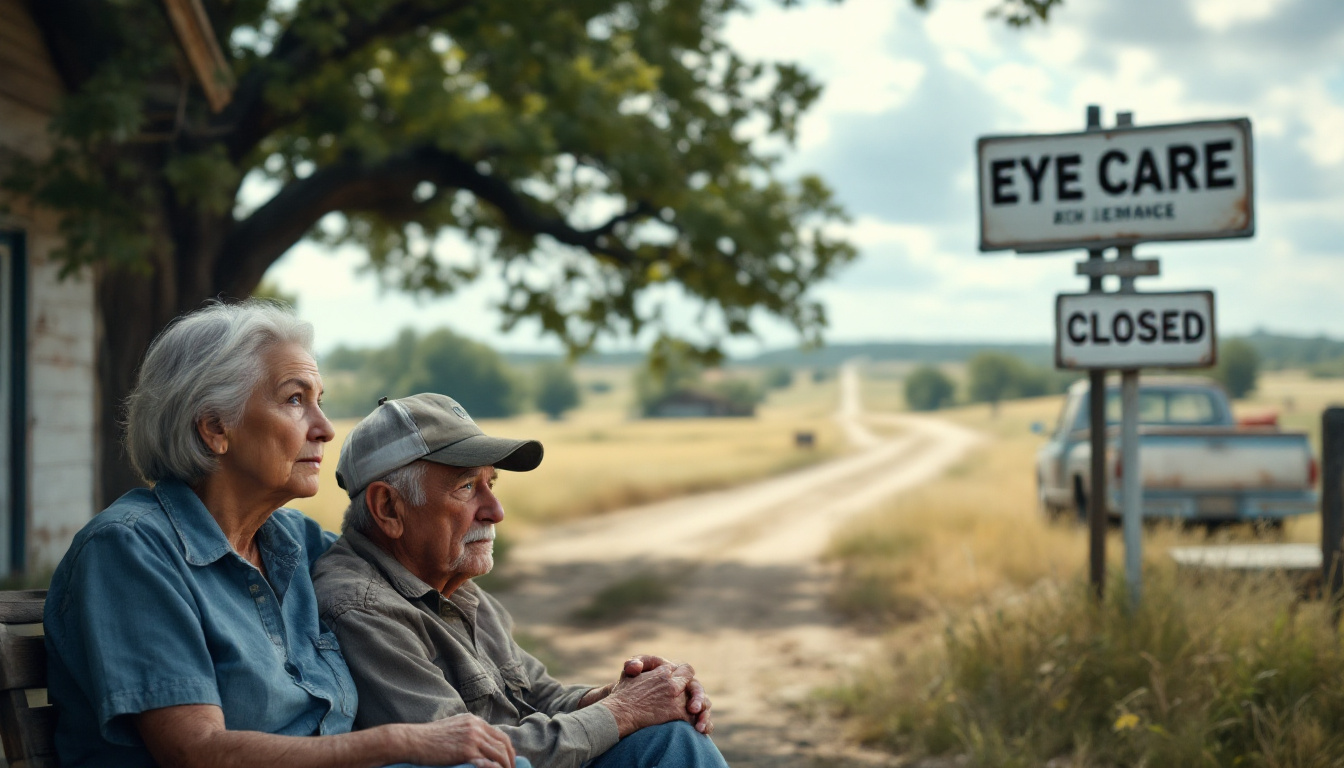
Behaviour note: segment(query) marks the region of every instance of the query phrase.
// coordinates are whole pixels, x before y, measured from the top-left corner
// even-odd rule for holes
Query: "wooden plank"
[[[24,24],[16,18],[0,14],[0,40],[6,48],[17,50],[24,55],[34,57],[44,61],[51,67],[49,56],[43,40],[35,27],[30,24]],[[5,4],[0,1],[0,7]]]
[[[51,91],[58,93],[63,91],[64,87],[58,75],[48,62],[7,46],[4,40],[0,38],[0,71],[4,72],[6,80],[16,72],[23,72],[31,79],[46,83]]]
[[[0,690],[39,688],[46,686],[47,662],[44,638],[40,636],[23,636],[12,634],[4,627],[0,625]]]
[[[209,19],[200,0],[163,0],[180,45],[185,53],[199,83],[202,87],[212,110],[218,113],[231,101],[234,82],[233,73],[217,41]]]
[[[43,618],[43,611],[47,590],[43,589],[30,590],[0,591],[0,623],[7,624],[30,624],[41,623]]]
[[[1259,545],[1228,545],[1172,548],[1168,553],[1177,564],[1184,567],[1238,571],[1277,571],[1290,572],[1317,571],[1321,569],[1322,557],[1319,545],[1307,544],[1263,544]]]
[[[11,766],[25,765],[34,768],[41,766],[56,767],[56,752],[54,742],[54,735],[56,719],[54,707],[29,708],[23,691],[8,691],[0,695],[0,740]]]
[[[50,84],[26,72],[21,71],[7,70],[0,82],[0,92],[15,100],[50,114],[54,111],[61,95],[60,90],[54,90]]]
[[[30,14],[20,0],[0,0],[0,21],[7,22],[20,29],[25,30],[34,35],[40,35],[40,31]]]

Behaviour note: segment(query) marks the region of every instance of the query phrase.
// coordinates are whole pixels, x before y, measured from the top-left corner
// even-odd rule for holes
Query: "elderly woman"
[[[80,531],[55,572],[46,605],[50,697],[58,709],[57,744],[62,766],[206,766],[365,767],[407,763],[512,767],[515,755],[507,736],[469,714],[425,725],[395,725],[351,733],[357,693],[334,637],[320,622],[309,567],[335,539],[297,511],[278,508],[294,498],[315,495],[324,449],[334,430],[320,408],[322,381],[310,351],[312,328],[276,305],[256,301],[230,305],[215,303],[177,320],[151,344],[128,404],[127,447],[132,463],[150,487],[125,494]]]

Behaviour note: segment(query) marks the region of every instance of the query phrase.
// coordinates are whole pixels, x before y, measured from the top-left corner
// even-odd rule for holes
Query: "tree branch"
[[[441,189],[464,189],[498,210],[511,230],[530,235],[544,235],[626,267],[634,264],[638,257],[611,235],[618,225],[653,214],[654,206],[641,201],[595,228],[577,229],[561,216],[542,212],[544,206],[516,189],[505,180],[485,173],[459,155],[425,146],[389,157],[375,166],[354,159],[324,167],[303,179],[292,182],[233,229],[225,239],[215,271],[215,283],[226,295],[245,296],[259,283],[267,268],[302,238],[327,212],[375,212],[397,220],[411,220],[416,207],[412,195],[419,182],[429,181]]]
[[[283,116],[276,113],[265,100],[265,86],[278,75],[291,79],[297,79],[311,73],[324,64],[344,60],[378,38],[402,34],[455,13],[470,5],[466,0],[445,3],[440,0],[405,0],[377,19],[351,21],[342,31],[343,43],[330,50],[320,49],[291,29],[283,33],[268,56],[241,79],[229,107],[211,122],[211,128],[228,127],[230,134],[225,143],[231,158],[238,162],[270,134],[302,113],[298,108]]]

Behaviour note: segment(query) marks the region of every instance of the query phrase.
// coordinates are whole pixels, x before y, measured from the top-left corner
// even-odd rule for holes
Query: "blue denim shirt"
[[[278,509],[256,534],[269,580],[232,549],[219,526],[190,487],[176,481],[126,493],[79,532],[54,574],[44,613],[49,661],[49,697],[58,710],[56,740],[62,767],[154,765],[132,722],[135,713],[174,705],[207,704],[221,706],[227,728],[304,736],[349,732],[357,706],[356,690],[333,634],[320,624],[309,568],[336,538],[296,511]]]

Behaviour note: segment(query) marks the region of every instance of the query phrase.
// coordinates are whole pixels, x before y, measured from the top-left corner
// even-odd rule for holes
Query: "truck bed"
[[[1310,488],[1309,466],[1310,462],[1305,435],[1300,433],[1223,428],[1177,429],[1155,427],[1140,429],[1140,454],[1144,490],[1228,491],[1265,490],[1305,490]]]

